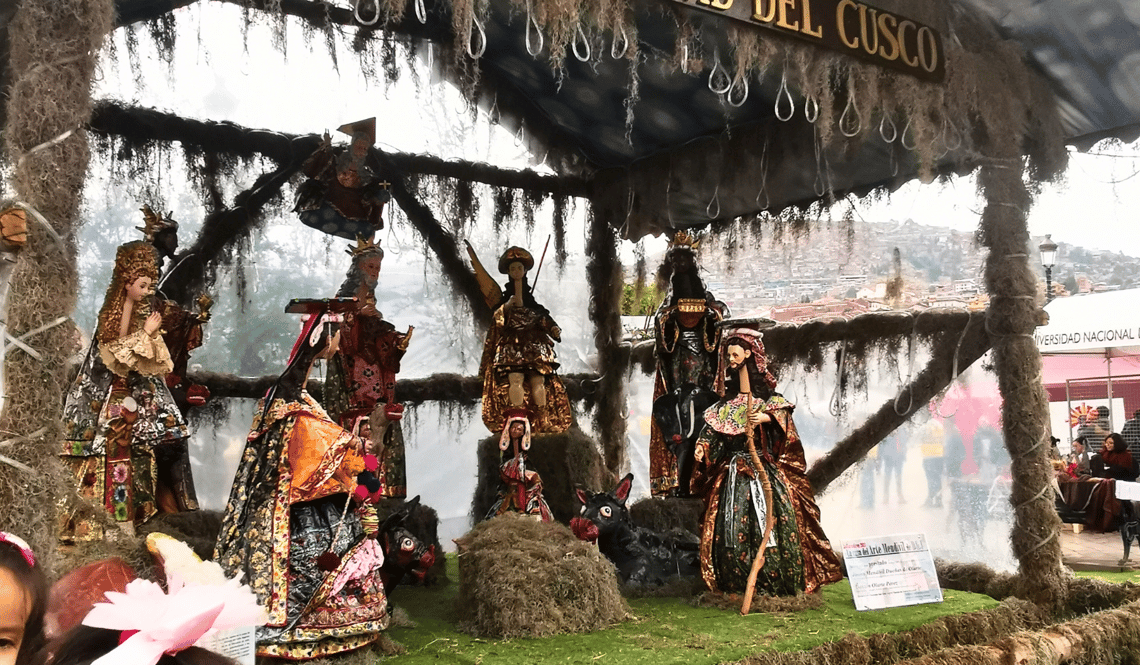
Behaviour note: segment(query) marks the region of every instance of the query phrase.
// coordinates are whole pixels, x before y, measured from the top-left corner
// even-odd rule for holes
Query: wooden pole
[[[741,614],[745,616],[749,613],[754,591],[756,580],[765,560],[766,546],[774,526],[775,516],[772,508],[773,494],[770,478],[762,466],[755,444],[754,433],[754,426],[752,422],[753,399],[746,364],[742,364],[740,368],[740,389],[747,395],[746,418],[746,433],[748,450],[753,465],[761,483],[765,499],[765,525],[759,548],[754,558],[748,579],[741,609]]]

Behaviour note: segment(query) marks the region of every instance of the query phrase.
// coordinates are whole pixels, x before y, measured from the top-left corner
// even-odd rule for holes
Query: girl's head
[[[28,665],[41,645],[43,634],[43,625],[48,593],[47,583],[41,567],[36,565],[34,554],[23,540],[7,532],[0,532],[0,665]]]

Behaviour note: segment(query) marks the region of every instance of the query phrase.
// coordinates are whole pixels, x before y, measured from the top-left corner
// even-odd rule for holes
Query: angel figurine
[[[112,276],[87,359],[66,399],[64,410],[66,440],[61,454],[76,481],[79,494],[102,505],[129,534],[134,527],[160,511],[169,512],[197,509],[186,451],[187,425],[164,380],[174,367],[162,336],[162,317],[150,307],[158,272],[155,249],[146,241],[134,241],[119,247]],[[101,537],[100,521],[79,511],[64,517],[61,536],[66,540],[87,540]]]
[[[382,212],[385,205],[390,199],[389,184],[378,175],[368,155],[375,142],[375,117],[340,126],[337,130],[352,137],[348,147],[333,147],[330,136],[326,133],[322,143],[301,168],[309,178],[298,190],[295,209],[304,224],[330,234],[354,241],[358,236],[371,237],[374,232],[383,228]]]
[[[526,274],[534,265],[533,256],[523,248],[512,246],[503,253],[498,262],[499,272],[510,277],[501,290],[484,268],[469,242],[467,247],[477,279],[486,302],[493,312],[493,319],[485,340],[480,368],[483,379],[483,422],[493,432],[501,432],[506,424],[508,409],[525,409],[529,416],[533,433],[561,433],[571,425],[571,411],[564,387],[555,372],[558,366],[553,343],[561,341],[561,330],[546,308],[536,301]]]

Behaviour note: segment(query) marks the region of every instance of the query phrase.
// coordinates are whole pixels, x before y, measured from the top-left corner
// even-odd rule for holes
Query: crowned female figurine
[[[571,423],[571,413],[564,387],[555,372],[559,364],[554,353],[554,343],[561,341],[561,329],[551,317],[549,311],[535,300],[526,273],[535,266],[532,254],[519,247],[509,247],[498,261],[499,272],[510,277],[501,291],[482,265],[469,243],[467,248],[485,300],[493,312],[492,323],[485,340],[480,368],[483,381],[483,423],[493,432],[502,432],[507,421],[508,410],[526,409],[534,433],[558,433],[566,430]]]
[[[74,476],[79,494],[102,505],[125,530],[132,533],[134,524],[143,522],[161,510],[167,512],[197,508],[186,453],[187,425],[163,378],[174,368],[161,334],[162,316],[150,308],[158,273],[155,249],[149,242],[137,241],[120,246],[90,351],[66,399],[64,410],[66,440],[61,454]],[[78,510],[64,517],[61,536],[66,540],[86,540],[101,537],[98,521]]]

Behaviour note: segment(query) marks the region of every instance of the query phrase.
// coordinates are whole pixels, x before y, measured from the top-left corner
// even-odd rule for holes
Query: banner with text
[[[915,533],[867,538],[844,542],[843,552],[856,609],[861,611],[928,603],[942,602],[943,598],[933,559],[924,534]]]
[[[857,0],[669,0],[675,3],[727,17],[759,28],[768,29],[889,68],[897,70],[927,81],[939,82],[944,79],[946,66],[943,41],[936,29],[900,15]]]

